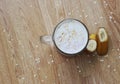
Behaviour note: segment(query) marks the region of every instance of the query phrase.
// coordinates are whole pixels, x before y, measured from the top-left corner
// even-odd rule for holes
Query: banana
[[[90,37],[88,38],[95,40],[96,40],[96,34],[90,34]]]
[[[96,38],[96,34],[90,34],[88,45],[87,44],[86,50],[89,52],[94,52],[96,50],[97,46]]]
[[[97,48],[97,53],[100,55],[105,55],[108,51],[108,36],[107,32],[104,27],[100,27],[98,30],[97,37],[97,45],[98,43]]]

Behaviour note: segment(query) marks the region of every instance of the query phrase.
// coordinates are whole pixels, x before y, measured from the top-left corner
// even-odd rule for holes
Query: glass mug
[[[49,35],[44,36],[40,36],[40,40],[41,42],[46,44],[50,44],[52,43],[60,53],[65,54],[63,55],[71,56],[81,53],[86,47],[88,43],[89,37],[89,33],[87,27],[80,21],[76,19],[68,18],[69,19],[65,19],[59,23],[57,25],[54,30],[53,34],[51,36]]]

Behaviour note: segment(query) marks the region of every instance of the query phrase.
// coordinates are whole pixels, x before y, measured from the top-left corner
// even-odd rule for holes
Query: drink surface
[[[88,41],[88,33],[84,25],[78,21],[76,20],[65,20],[59,24],[56,29],[53,36],[54,41],[57,47],[58,48],[63,52],[69,54],[75,54],[83,50],[85,47]]]

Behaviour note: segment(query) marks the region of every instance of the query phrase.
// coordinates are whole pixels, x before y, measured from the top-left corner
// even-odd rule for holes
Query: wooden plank
[[[119,84],[120,82],[120,26],[120,0],[0,0],[0,84]],[[83,53],[78,56],[70,58],[63,56],[57,52],[54,46],[45,45],[40,42],[39,37],[43,35],[51,35],[56,25],[65,18],[75,18],[80,20],[85,23],[90,33],[95,33],[99,27],[104,27],[107,29],[109,36],[109,50],[108,54],[104,57],[100,57],[96,54],[91,54]]]

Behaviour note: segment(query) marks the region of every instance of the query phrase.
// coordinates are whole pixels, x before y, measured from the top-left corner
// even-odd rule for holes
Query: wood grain
[[[120,0],[0,0],[0,84],[119,84],[120,82]],[[83,53],[77,56],[71,58],[63,56],[57,52],[55,48],[52,46],[45,45],[40,42],[39,37],[43,35],[51,35],[56,25],[65,18],[75,18],[80,20],[85,23],[88,28],[89,33],[95,33],[99,27],[104,27],[107,29],[109,36],[109,50],[108,54],[103,57],[98,56],[96,53],[92,54]]]

